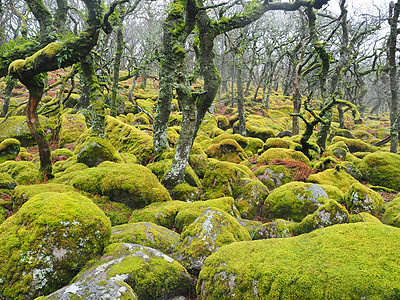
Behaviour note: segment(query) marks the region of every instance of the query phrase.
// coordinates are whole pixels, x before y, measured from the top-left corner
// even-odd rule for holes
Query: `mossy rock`
[[[91,264],[77,275],[74,279],[74,283],[105,280],[116,281],[122,281],[128,284],[136,294],[139,299],[171,299],[177,296],[185,296],[191,294],[194,288],[193,280],[190,277],[184,267],[170,257],[155,249],[135,244],[125,243],[115,243],[106,247],[104,255],[100,258],[92,261]]]
[[[223,139],[220,143],[212,145],[205,150],[205,153],[211,158],[215,158],[222,161],[228,161],[234,163],[239,163],[248,158],[243,149],[235,140],[231,139]]]
[[[0,124],[0,142],[8,138],[13,138],[19,140],[21,144],[21,146],[25,147],[32,146],[36,144],[35,140],[30,132],[28,125],[27,126],[26,116],[10,116],[4,123]],[[44,117],[40,115],[39,120],[40,124],[43,131],[47,138],[51,138],[53,134],[55,127],[55,123]]]
[[[62,147],[67,144],[73,143],[77,141],[81,134],[85,132],[87,129],[85,118],[85,116],[81,114],[62,114],[60,117],[60,121],[59,142],[59,146]]]
[[[80,145],[76,151],[77,155],[77,163],[83,163],[90,167],[94,167],[105,161],[118,162],[123,162],[122,158],[118,152],[110,142],[105,139],[103,139],[96,137],[92,137],[85,143]]]
[[[349,150],[351,153],[358,152],[374,152],[374,150],[372,146],[358,139],[351,139],[343,137],[335,137],[334,139],[333,137],[332,143],[336,143],[340,141],[342,141],[348,146]]]
[[[310,166],[310,161],[302,152],[289,149],[277,148],[270,148],[260,155],[257,160],[257,164],[268,164],[272,162],[272,161],[276,159],[293,160],[298,160]]]
[[[195,187],[194,187],[186,183],[181,183],[174,187],[174,188],[171,193],[171,195],[174,200],[178,200],[188,202],[198,201],[200,196],[199,193],[199,188]]]
[[[265,142],[268,138],[272,138],[275,137],[275,133],[274,129],[280,132],[286,130],[283,127],[273,123],[267,118],[262,116],[256,115],[250,115],[250,116],[246,118],[246,125],[247,135],[251,137],[258,138],[264,141]]]
[[[382,216],[382,222],[389,225],[400,228],[400,196],[397,196],[396,198],[389,203],[384,214]]]
[[[381,221],[379,219],[372,215],[366,212],[361,212],[359,213],[350,215],[349,221],[350,223],[365,222],[370,222],[377,223],[381,224]]]
[[[346,156],[349,151],[349,149],[347,145],[343,141],[339,141],[327,147],[327,149],[328,153],[329,153],[337,158],[342,159],[346,159]]]
[[[209,160],[206,154],[191,154],[189,157],[189,164],[192,168],[196,174],[199,178],[204,178]]]
[[[333,133],[330,135],[329,139],[331,140],[336,137],[342,137],[350,139],[354,139],[354,137],[352,133],[349,130],[345,129],[335,129]]]
[[[61,156],[68,157],[68,158],[73,156],[73,152],[70,150],[66,148],[60,148],[58,149],[57,149],[51,152],[52,156],[56,156],[60,157]]]
[[[395,299],[399,297],[400,281],[400,271],[398,267],[400,260],[398,249],[400,245],[400,229],[373,223],[357,223],[353,224],[343,224],[320,229],[294,238],[274,239],[235,243],[223,247],[206,259],[197,284],[197,293],[200,299],[337,299]]]
[[[110,237],[111,225],[109,220],[99,208],[89,199],[74,192],[68,193],[54,193],[50,192],[37,195],[24,204],[17,213],[13,215],[0,225],[0,238],[3,242],[0,245],[0,295],[12,299],[31,299],[40,295],[51,293],[67,284],[86,262],[97,255],[101,254]]]
[[[359,139],[368,143],[376,139],[372,134],[364,130],[356,130],[353,135],[354,135],[355,138]]]
[[[227,130],[230,126],[229,121],[227,117],[223,115],[218,115],[217,117],[216,115],[218,129],[219,128],[223,130]]]
[[[248,140],[247,146],[246,146],[243,148],[246,154],[249,156],[249,154],[247,153],[251,152],[251,155],[257,155],[258,151],[262,149],[264,145],[264,142],[260,139],[259,138],[247,137],[247,142]]]
[[[6,173],[0,173],[0,189],[7,189],[12,190],[16,187],[18,186],[17,182],[11,177],[12,176]]]
[[[71,185],[77,189],[93,194],[108,196],[111,201],[119,202],[123,203],[133,209],[142,208],[151,203],[156,202],[162,202],[171,200],[169,193],[161,184],[156,177],[150,170],[143,166],[135,164],[120,164],[109,162],[104,162],[96,167],[68,173],[54,179],[54,183],[59,183]]]
[[[258,227],[262,225],[262,223],[261,221],[242,219],[237,219],[237,220],[241,226],[243,226],[249,233],[251,238],[252,238],[253,240],[256,235],[256,231]]]
[[[65,300],[88,299],[102,299],[125,300],[134,300],[138,299],[131,287],[127,284],[123,282],[117,281],[113,281],[102,280],[98,281],[91,281],[75,283],[62,288],[51,294],[47,296],[42,296],[35,299],[36,300]]]
[[[286,238],[291,236],[290,222],[286,221],[282,219],[278,219],[272,222],[265,223],[255,228],[254,231],[250,232],[250,236],[251,235],[253,240],[263,239],[280,238]]]
[[[145,113],[144,112],[140,112],[137,114],[131,114],[131,113],[127,115],[126,123],[132,126],[137,125],[149,125],[151,124],[151,120],[149,116]]]
[[[17,157],[20,150],[20,144],[19,140],[13,138],[9,138],[4,140],[0,143],[0,163],[2,163],[9,160],[13,160]]]
[[[181,207],[175,218],[175,226],[177,230],[181,232],[188,226],[194,222],[207,208],[215,208],[225,212],[234,217],[238,219],[240,216],[239,212],[235,206],[233,197],[222,197],[224,198],[213,199],[205,201],[198,201],[191,203],[187,203],[185,206]]]
[[[300,182],[291,182],[274,189],[264,202],[261,215],[267,219],[272,220],[277,218],[296,221],[299,222],[308,215],[313,213],[328,200],[328,195],[321,186],[315,184]]]
[[[357,213],[363,212],[367,212],[375,216],[379,216],[381,212],[383,212],[385,208],[385,204],[384,200],[381,195],[377,192],[367,187],[360,183],[353,183],[347,192],[345,197],[346,201],[346,205],[349,211]]]
[[[330,200],[331,199],[337,201],[338,203],[343,204],[345,203],[345,193],[342,191],[337,187],[330,185],[323,184],[319,184],[319,186],[321,186],[327,194]]]
[[[218,127],[217,121],[216,117],[208,112],[207,112],[204,117],[201,124],[199,129],[199,133],[204,132],[202,133],[208,134],[213,131],[213,129],[219,128]]]
[[[190,273],[197,274],[201,269],[205,259],[221,247],[228,244],[245,240],[252,240],[247,230],[241,226],[235,218],[225,212],[215,208],[207,208],[199,217],[182,232],[179,242],[174,252],[174,257],[186,267]]]
[[[145,246],[156,249],[166,254],[171,254],[179,240],[179,234],[166,228],[150,222],[140,222],[138,223],[132,223],[115,226],[111,228],[112,231],[110,239],[110,243],[128,243],[137,244]]]
[[[74,192],[76,189],[71,186],[61,184],[51,183],[46,184],[24,185],[20,185],[16,187],[13,191],[11,195],[12,196],[13,208],[16,211],[25,203],[32,197],[43,193],[50,192],[64,193],[69,192]]]
[[[7,161],[0,164],[0,173],[6,173],[10,175],[18,184],[31,184],[36,183],[39,179],[39,171],[36,165],[31,162],[25,161]]]
[[[173,228],[175,223],[175,218],[181,208],[187,205],[187,203],[182,201],[178,201],[174,200],[175,201],[169,201],[161,203],[154,203],[149,205],[142,209],[136,210],[133,213],[130,219],[129,223],[146,222],[151,222],[164,227],[169,228]]]
[[[293,142],[279,138],[271,138],[267,139],[263,147],[264,151],[269,149],[272,148],[277,148],[294,149],[291,147],[293,144]]]
[[[146,166],[153,174],[155,174],[160,181],[161,182],[169,170],[172,163],[172,159],[166,159],[155,162],[154,162]],[[201,183],[197,175],[191,167],[192,166],[188,165],[187,166],[185,170],[184,177],[185,182],[194,187],[201,187]]]
[[[329,169],[322,172],[310,175],[307,180],[308,182],[325,185],[331,185],[336,187],[340,189],[344,193],[348,192],[347,191],[353,183],[357,183],[358,181],[350,175],[345,172],[344,170],[340,169],[339,171],[335,169]]]
[[[366,155],[363,159],[359,167],[359,169],[363,175],[363,178],[369,183],[373,185],[382,186],[399,191],[400,191],[400,156],[392,153],[384,152],[377,152]]]
[[[343,161],[345,162],[341,162],[340,165],[346,173],[347,173],[357,180],[361,180],[362,179],[362,175],[359,169],[356,165],[355,163],[347,161]]]
[[[307,216],[298,224],[292,229],[294,233],[298,234],[302,234],[310,232],[314,230],[323,228],[334,225],[347,223],[349,219],[349,214],[345,207],[340,204],[334,200],[329,200],[315,211],[314,213]]]
[[[270,190],[272,190],[291,181],[292,175],[290,171],[283,165],[268,165],[259,167],[255,172],[254,170],[254,175]]]
[[[200,142],[200,146],[204,149],[206,149],[213,145],[217,145],[225,140],[232,140],[236,141],[239,146],[243,148],[247,147],[249,142],[248,138],[241,136],[243,135],[236,134],[224,133],[222,134],[217,136],[211,139],[204,139],[204,140]]]
[[[81,171],[89,168],[86,164],[77,162],[77,155],[75,155],[71,157],[64,161],[57,161],[53,166],[53,175],[57,178],[61,176],[72,172]]]

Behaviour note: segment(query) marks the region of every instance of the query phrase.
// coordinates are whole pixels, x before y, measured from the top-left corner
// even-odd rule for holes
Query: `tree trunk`
[[[90,96],[91,90],[90,86],[91,84],[92,76],[94,76],[93,61],[91,56],[89,53],[81,62],[81,70],[80,74],[81,76],[80,80],[82,84],[81,96],[78,103],[77,107],[82,109],[84,108],[88,108],[90,104]]]
[[[242,60],[242,56],[240,53],[236,56],[237,76],[237,103],[238,107],[239,123],[239,129],[238,133],[243,136],[246,136],[246,127],[245,118],[244,105],[243,84],[243,77]]]
[[[6,115],[7,115],[10,103],[10,99],[12,91],[14,88],[17,82],[16,79],[11,76],[7,76],[6,81],[6,86],[4,92],[4,101],[1,114],[0,117],[6,117]]]
[[[116,43],[116,50],[114,58],[113,75],[112,97],[111,98],[111,115],[115,118],[117,114],[118,100],[117,96],[119,83],[119,72],[121,64],[121,59],[123,52],[124,48],[123,29],[123,19],[119,18],[118,21],[117,27],[117,31],[116,36],[117,34]],[[125,9],[122,9],[122,13],[124,13]]]

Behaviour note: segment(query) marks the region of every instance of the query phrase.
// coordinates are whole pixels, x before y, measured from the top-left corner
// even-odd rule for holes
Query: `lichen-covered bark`
[[[238,133],[243,136],[246,136],[246,127],[245,118],[244,105],[243,84],[243,74],[242,59],[242,55],[243,54],[239,53],[236,55],[237,77],[237,92],[238,98],[237,98],[239,121],[239,131]]]
[[[66,25],[69,7],[68,6],[68,0],[57,0],[57,8],[54,17],[54,26],[56,29],[58,33],[65,35],[68,31]]]

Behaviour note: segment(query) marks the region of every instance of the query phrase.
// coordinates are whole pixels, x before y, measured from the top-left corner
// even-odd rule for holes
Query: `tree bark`
[[[240,52],[236,55],[237,77],[237,103],[238,107],[239,123],[239,129],[238,133],[243,136],[246,136],[246,127],[244,105],[243,84],[243,80],[242,55]]]
[[[12,91],[14,88],[16,84],[16,79],[11,76],[7,76],[6,81],[6,87],[4,91],[4,101],[1,114],[0,117],[6,117],[9,108],[11,95]]]

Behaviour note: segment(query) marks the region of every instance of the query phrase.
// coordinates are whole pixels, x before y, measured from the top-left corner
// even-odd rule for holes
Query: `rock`
[[[83,163],[90,167],[94,167],[105,161],[118,162],[122,162],[122,158],[118,152],[108,140],[95,137],[91,137],[87,142],[79,146],[75,151],[77,154],[77,163]]]
[[[257,164],[268,164],[272,162],[273,160],[278,159],[289,160],[300,161],[310,166],[310,161],[302,152],[293,150],[292,149],[276,148],[270,148],[264,152],[259,156],[257,160]]]
[[[358,181],[350,175],[341,169],[339,171],[335,169],[329,169],[322,172],[310,175],[306,181],[313,183],[326,185],[330,185],[334,186],[338,188],[344,193],[348,192],[347,191],[353,183],[357,183]]]
[[[229,127],[230,126],[229,121],[227,117],[223,115],[219,115],[217,116],[216,116],[218,128],[222,129],[223,130],[227,130]]]
[[[81,114],[62,114],[60,118],[59,144],[60,147],[62,147],[66,144],[72,143],[77,141],[82,133],[84,133],[87,129],[85,118],[85,116]]]
[[[0,164],[0,173],[6,173],[10,175],[14,179],[16,183],[21,184],[31,184],[36,183],[39,179],[39,171],[37,166],[31,162],[25,161],[7,161]]]
[[[262,166],[257,169],[254,173],[261,182],[270,190],[272,190],[282,185],[290,182],[292,178],[292,175],[288,169],[283,165],[268,165],[266,166]]]
[[[177,185],[174,188],[171,192],[171,195],[173,199],[187,202],[191,202],[198,201],[200,196],[199,193],[199,188],[195,187],[192,186],[184,182]]]
[[[93,194],[96,194],[110,197],[110,201],[120,202],[131,208],[137,209],[142,208],[151,203],[156,202],[162,202],[171,200],[169,193],[161,184],[156,177],[150,170],[143,166],[135,164],[120,164],[109,162],[104,162],[96,167],[68,173],[56,178],[53,182],[71,185],[77,189]]]
[[[358,152],[374,152],[374,150],[372,146],[368,144],[363,141],[358,139],[354,139],[343,137],[342,137],[337,136],[332,139],[332,143],[336,143],[340,141],[342,141],[347,145],[349,150],[351,153]]]
[[[112,231],[110,239],[110,243],[128,243],[137,244],[145,246],[156,249],[166,254],[171,254],[179,240],[179,234],[164,227],[148,222],[141,222],[135,223],[126,224],[115,226],[111,228]]]
[[[247,159],[247,155],[245,153],[243,149],[235,140],[231,139],[225,139],[217,144],[213,144],[204,151],[210,158],[215,158],[221,161],[226,161],[234,163],[239,163]]]
[[[225,245],[239,241],[248,240],[252,240],[247,230],[241,226],[235,218],[224,212],[215,208],[207,208],[199,217],[182,232],[179,242],[174,252],[174,257],[184,265],[188,270],[191,273],[197,274],[201,269],[206,258],[220,248]]]
[[[76,299],[95,300],[105,299],[120,300],[134,300],[138,299],[130,286],[123,282],[118,282],[103,280],[101,281],[91,281],[75,283],[67,286],[47,296],[43,296],[35,299],[36,300],[72,300]]]
[[[127,243],[114,243],[107,247],[103,256],[85,269],[74,279],[74,283],[106,280],[110,282],[125,282],[131,287],[139,299],[169,299],[178,296],[191,294],[194,288],[193,282],[185,269],[177,261],[157,250],[139,245]]]
[[[265,201],[262,210],[262,216],[270,220],[278,218],[299,222],[309,214],[313,213],[327,201],[329,197],[321,186],[315,184],[300,182],[291,182],[281,186],[272,191]]]
[[[64,286],[75,276],[87,261],[101,254],[110,237],[111,225],[109,220],[99,208],[89,199],[74,192],[68,193],[56,193],[48,192],[33,197],[21,207],[19,211],[10,217],[0,225],[0,254],[0,296],[12,299],[31,299],[40,295],[51,293]]]
[[[346,157],[349,151],[349,149],[345,142],[341,141],[338,142],[333,144],[327,147],[328,154],[329,153],[333,155],[337,158],[342,159],[346,159]]]
[[[390,225],[396,227],[400,227],[400,196],[397,196],[396,198],[389,203],[384,214],[382,216],[382,223]]]
[[[301,234],[310,232],[316,229],[319,229],[338,224],[342,224],[347,223],[349,218],[349,214],[345,207],[344,207],[334,200],[330,200],[316,210],[314,213],[307,216],[296,226],[292,230],[297,234]]]
[[[275,221],[263,224],[255,228],[252,238],[253,240],[264,239],[279,238],[283,238],[290,237],[291,235],[290,222],[280,219],[275,220]]]
[[[3,140],[0,144],[0,163],[2,163],[9,160],[13,160],[17,157],[20,150],[20,143],[17,139],[10,138]]]
[[[7,173],[0,173],[0,189],[8,189],[12,190],[18,185],[12,177]]]
[[[400,229],[375,223],[356,223],[337,225],[318,230],[296,237],[281,239],[271,239],[247,242],[234,243],[221,248],[215,253],[207,258],[199,275],[197,290],[200,299],[328,299],[395,299],[399,297],[400,280],[400,254],[398,250],[400,246]]]
[[[400,156],[392,153],[386,152],[377,152],[366,155],[363,159],[359,167],[364,179],[373,185],[382,186],[399,191],[400,191]]]
[[[379,216],[381,212],[383,212],[385,208],[385,204],[384,200],[381,195],[377,192],[367,187],[360,183],[353,183],[347,192],[345,197],[346,201],[346,205],[349,211],[352,212],[358,213],[362,212],[366,212],[370,213],[375,216]]]

